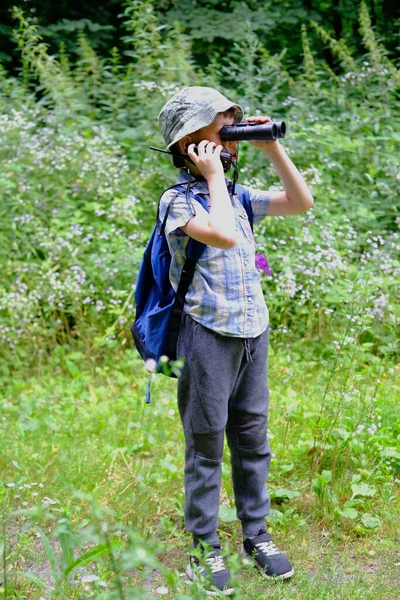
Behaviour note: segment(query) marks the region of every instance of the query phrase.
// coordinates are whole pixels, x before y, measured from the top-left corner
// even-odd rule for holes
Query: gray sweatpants
[[[232,477],[238,519],[241,520],[244,537],[258,535],[259,529],[265,529],[265,517],[269,512],[270,503],[266,485],[271,455],[266,433],[269,394],[267,381],[268,329],[257,338],[247,339],[223,336],[199,324],[183,313],[178,343],[178,356],[186,356],[186,361],[178,382],[178,404],[186,441],[185,464],[185,522],[187,530],[193,533],[195,545],[199,538],[211,544],[218,544],[217,533],[221,478],[221,470],[225,430],[231,453]]]

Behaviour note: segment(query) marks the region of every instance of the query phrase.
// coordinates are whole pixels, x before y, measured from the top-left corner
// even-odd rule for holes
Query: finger
[[[195,144],[193,143],[189,145],[187,149],[187,153],[194,162],[195,162],[198,157],[194,150],[195,148]]]
[[[262,121],[266,120],[269,121],[272,119],[268,116],[264,115],[260,115],[256,116],[251,116],[245,119],[248,121],[258,121],[262,120]]]
[[[198,145],[198,151],[199,155],[205,151],[205,149],[206,145],[210,142],[207,140],[202,140]]]
[[[222,149],[222,145],[217,145],[215,146],[214,155],[216,155],[218,157],[220,156]]]
[[[206,147],[206,149],[205,149],[207,154],[212,154],[213,152],[214,147],[216,146],[215,142],[209,142]]]
[[[272,119],[268,116],[253,116],[246,118],[247,123],[248,122],[259,122],[263,123],[266,122],[270,122]]]

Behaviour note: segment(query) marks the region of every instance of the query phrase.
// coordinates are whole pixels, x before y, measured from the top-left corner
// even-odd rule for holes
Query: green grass
[[[152,403],[145,406],[146,374],[134,353],[113,348],[101,356],[86,356],[78,350],[63,353],[62,347],[32,374],[16,373],[4,388],[1,417],[1,440],[2,501],[5,526],[5,566],[0,598],[159,598],[158,590],[169,589],[168,598],[200,598],[204,596],[183,578],[190,540],[183,523],[183,438],[175,398],[175,382],[161,376],[153,380]],[[256,570],[233,561],[242,599],[274,598],[329,599],[396,599],[400,590],[396,490],[399,464],[397,403],[399,395],[398,368],[388,369],[371,406],[369,390],[376,390],[376,367],[359,364],[350,378],[362,379],[365,396],[352,395],[351,406],[338,402],[336,393],[342,373],[335,373],[326,394],[330,370],[288,359],[286,352],[271,352],[270,369],[271,406],[269,426],[274,457],[271,468],[269,486],[273,498],[270,525],[277,542],[293,561],[297,573],[292,581],[281,585],[264,580]],[[240,532],[234,513],[227,452],[224,461],[220,537],[227,551],[240,550]],[[378,424],[375,432],[367,433],[373,419]],[[97,581],[84,581],[87,575],[97,576]],[[366,425],[362,431],[353,431],[361,423]],[[334,429],[327,425],[337,418]]]

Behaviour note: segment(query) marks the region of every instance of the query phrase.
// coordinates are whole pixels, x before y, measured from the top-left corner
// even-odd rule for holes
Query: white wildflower
[[[152,358],[150,358],[145,361],[145,366],[148,372],[151,373],[155,370],[157,366],[157,362]]]

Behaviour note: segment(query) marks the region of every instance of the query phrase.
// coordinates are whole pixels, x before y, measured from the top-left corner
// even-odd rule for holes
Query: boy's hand
[[[222,145],[216,145],[215,142],[210,142],[207,140],[202,140],[198,145],[196,154],[194,151],[195,144],[191,144],[188,146],[187,153],[206,180],[208,181],[218,174],[223,176],[224,172],[222,163],[220,159],[220,154],[222,149]]]
[[[279,141],[277,140],[273,142],[268,142],[256,141],[254,140],[249,142],[254,146],[263,150],[265,154],[269,155],[274,153],[279,147]],[[273,120],[267,116],[253,116],[246,118],[246,122],[254,122],[263,123],[270,122]]]

